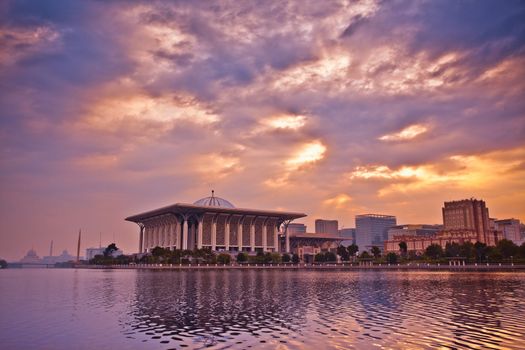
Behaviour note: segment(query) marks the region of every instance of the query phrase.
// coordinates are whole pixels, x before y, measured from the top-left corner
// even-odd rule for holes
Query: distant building
[[[88,260],[88,261],[92,259],[97,255],[103,255],[106,248],[107,247],[102,247],[100,248],[87,248],[86,251],[86,260]],[[120,248],[112,253],[112,257],[117,257],[121,255],[123,255],[123,251]]]
[[[442,231],[433,235],[428,236],[406,235],[396,235],[391,239],[384,242],[384,252],[387,253],[393,252],[398,254],[400,251],[399,243],[404,241],[407,245],[407,251],[419,254],[423,254],[428,246],[432,244],[439,244],[444,250],[447,243],[456,243],[461,244],[468,242],[475,244],[477,241],[477,237],[469,230],[449,230],[447,231]]]
[[[97,255],[103,255],[104,252],[106,248],[87,248],[86,251],[86,260],[88,260],[88,261],[92,259]]]
[[[383,242],[388,239],[388,230],[397,223],[396,216],[376,214],[364,214],[355,216],[356,230],[356,243],[359,248],[359,251],[369,251],[373,246],[377,246],[382,249],[383,247]]]
[[[521,243],[520,220],[511,218],[511,219],[495,220],[496,229],[501,230],[505,239],[510,240],[517,244]]]
[[[42,262],[42,258],[41,260],[34,249],[30,249],[27,253],[20,261],[20,263],[29,264],[41,264]]]
[[[337,235],[339,230],[338,227],[338,221],[336,220],[330,220],[319,219],[315,220],[315,233],[325,233]]]
[[[391,240],[394,236],[399,235],[429,236],[435,234],[443,229],[443,225],[438,225],[416,224],[408,224],[404,225],[399,225],[391,227],[388,231],[388,239]]]
[[[424,253],[427,247],[432,244],[438,244],[445,248],[447,243],[455,243],[462,244],[466,242],[476,243],[477,242],[484,243],[489,246],[495,246],[499,240],[503,239],[503,231],[499,230],[496,220],[489,218],[489,212],[484,201],[473,199],[466,199],[457,201],[445,202],[442,209],[443,217],[443,229],[433,234],[428,235],[400,234],[392,233],[388,240],[384,242],[384,249],[386,253],[391,252],[399,253],[399,243],[403,241],[407,244],[407,249],[409,252]]]
[[[48,256],[44,256],[42,260],[44,264],[53,264],[73,261],[77,258],[68,253],[67,250],[63,250],[62,254],[58,256],[51,256],[53,255]]]
[[[458,201],[445,202],[442,209],[444,228],[446,230],[470,230],[476,234],[477,241],[490,245],[494,245],[490,237],[489,232],[491,232],[488,208],[483,200],[477,200],[472,198]]]
[[[287,227],[287,232],[292,234],[293,233],[306,233],[307,228],[305,224],[299,223],[290,223]]]
[[[290,235],[290,245],[291,253],[297,254],[299,256],[300,260],[306,263],[314,263],[314,257],[317,253],[330,251],[336,253],[338,245],[343,241],[343,236],[323,233],[295,233]]]
[[[348,246],[352,244],[356,244],[356,229],[354,228],[343,228],[339,230],[339,235],[343,237],[344,239],[341,244],[345,246]]]

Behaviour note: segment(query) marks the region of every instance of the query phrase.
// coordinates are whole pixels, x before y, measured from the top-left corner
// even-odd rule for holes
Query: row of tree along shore
[[[462,244],[450,243],[443,249],[440,245],[432,244],[421,254],[408,252],[405,241],[399,244],[399,253],[390,253],[383,255],[378,247],[372,247],[371,252],[365,251],[358,255],[359,247],[354,244],[347,247],[340,245],[335,252],[322,252],[315,255],[313,260],[314,264],[362,266],[427,266],[434,265],[438,266],[454,264],[459,265],[487,266],[487,264],[498,265],[525,265],[525,244],[519,246],[508,240],[501,240],[494,248],[478,242],[474,244],[469,242]],[[100,265],[104,266],[113,265],[198,265],[252,265],[305,264],[297,254],[282,254],[274,252],[259,252],[252,254],[241,252],[234,254],[223,252],[217,253],[209,249],[183,250],[172,250],[156,246],[149,254],[120,255],[115,257],[113,253],[119,249],[112,243],[105,250],[103,255],[98,255],[89,261],[89,265]]]

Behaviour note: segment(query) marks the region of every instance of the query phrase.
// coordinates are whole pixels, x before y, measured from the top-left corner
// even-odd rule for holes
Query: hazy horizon
[[[138,251],[138,225],[123,220],[127,216],[178,202],[191,203],[212,193],[229,200],[237,207],[298,211],[309,215],[303,221],[313,232],[315,218],[338,219],[340,227],[354,227],[355,214],[376,213],[395,215],[399,223],[442,223],[441,209],[443,202],[474,197],[486,201],[491,217],[525,219],[525,1],[492,1],[388,2],[384,1],[194,2],[4,1],[0,6],[0,148],[0,219],[4,222],[0,235],[0,259],[19,260],[32,246],[41,257],[48,254],[51,239],[57,256],[64,249],[75,255],[79,228],[83,230],[81,256],[87,247],[98,247],[101,232],[103,246],[113,242],[127,253]]]

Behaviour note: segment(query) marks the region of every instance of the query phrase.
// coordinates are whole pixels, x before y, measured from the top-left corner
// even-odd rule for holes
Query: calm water
[[[525,349],[525,273],[482,273],[346,271],[274,271],[270,270],[228,271],[142,271],[128,270],[8,269],[0,272],[0,349],[177,349],[181,348],[254,349],[371,349],[375,348],[402,349],[466,348]]]

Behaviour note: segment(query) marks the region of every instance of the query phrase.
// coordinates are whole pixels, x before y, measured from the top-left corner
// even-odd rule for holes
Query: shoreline
[[[248,270],[252,269],[259,270],[323,270],[372,271],[452,271],[458,272],[463,271],[494,272],[525,272],[525,265],[505,265],[501,264],[487,265],[486,264],[457,266],[445,265],[418,264],[404,265],[366,265],[318,264],[280,264],[276,265],[266,264],[242,265],[201,264],[197,265],[171,264],[138,264],[136,265],[81,265],[75,266],[72,268],[87,269],[122,269],[145,270]]]

